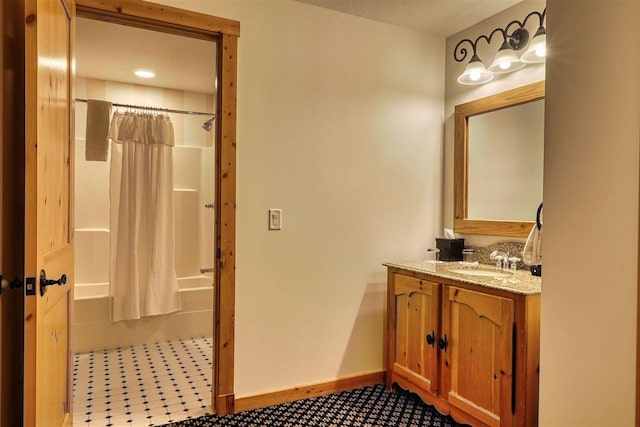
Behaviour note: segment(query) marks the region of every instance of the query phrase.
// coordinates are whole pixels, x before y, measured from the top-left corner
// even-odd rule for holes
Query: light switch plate
[[[282,228],[282,209],[269,209],[269,225],[268,229],[271,230],[281,230]]]

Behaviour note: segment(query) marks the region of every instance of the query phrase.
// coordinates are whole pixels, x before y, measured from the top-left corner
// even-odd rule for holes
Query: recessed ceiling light
[[[155,77],[155,73],[151,71],[147,70],[135,70],[134,73],[137,76],[143,78],[151,78]]]

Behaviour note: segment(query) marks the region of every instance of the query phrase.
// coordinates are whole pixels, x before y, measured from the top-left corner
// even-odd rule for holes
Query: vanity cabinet
[[[418,394],[425,402],[434,406],[439,412],[450,415],[459,422],[477,426],[537,426],[538,398],[539,321],[539,295],[514,294],[504,290],[490,289],[456,280],[389,268],[388,279],[387,360],[386,382],[389,390],[394,384]]]

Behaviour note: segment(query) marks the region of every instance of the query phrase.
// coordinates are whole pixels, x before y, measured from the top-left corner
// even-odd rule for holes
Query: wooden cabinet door
[[[73,78],[74,66],[72,57],[75,7],[73,0],[25,0],[26,125],[25,174],[25,309],[24,328],[24,425],[42,427],[71,425],[72,389],[70,327],[73,304],[73,136]],[[66,274],[67,282],[45,287],[44,273],[49,280],[59,280]]]
[[[441,353],[443,386],[442,394],[448,401],[452,408],[458,408],[490,426],[509,426],[513,424],[514,363],[514,302],[510,299],[472,291],[451,286],[446,288],[443,304],[443,317],[442,334],[446,341],[446,346]]]
[[[439,299],[440,285],[426,281],[402,275],[396,274],[394,279],[395,285],[395,309],[396,319],[395,352],[393,368],[394,373],[419,386],[424,390],[436,394],[438,389],[438,367],[437,336],[439,328]]]

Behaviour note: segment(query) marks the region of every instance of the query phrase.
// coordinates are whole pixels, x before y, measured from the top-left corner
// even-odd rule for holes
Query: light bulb
[[[531,41],[528,48],[524,54],[520,58],[522,62],[529,63],[539,63],[544,62],[546,54],[546,33],[545,28],[541,26],[537,31],[534,37]]]
[[[475,53],[472,58],[465,68],[464,72],[457,78],[457,82],[464,85],[475,85],[484,83],[489,81],[493,78],[492,74],[488,72],[482,62]]]
[[[486,69],[490,72],[495,73],[508,73],[522,68],[524,65],[515,53],[513,49],[505,39],[505,41],[498,52],[497,52],[491,65]]]

